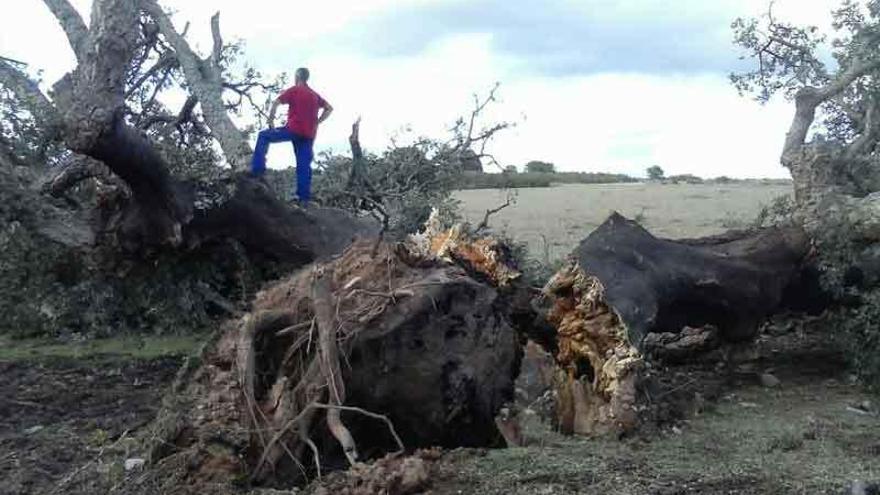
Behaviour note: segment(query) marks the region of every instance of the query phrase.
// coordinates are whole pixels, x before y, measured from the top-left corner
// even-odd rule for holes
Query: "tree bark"
[[[82,62],[89,57],[89,31],[77,10],[66,0],[44,0],[44,3],[56,18],[64,31],[67,37],[71,47],[78,61]]]
[[[561,429],[569,433],[588,434],[630,431],[639,425],[639,391],[645,359],[645,339],[650,333],[678,334],[685,328],[715,327],[721,340],[732,342],[754,338],[762,319],[783,307],[788,289],[799,287],[803,263],[809,251],[808,237],[799,229],[771,229],[734,239],[714,239],[677,242],[655,238],[635,223],[615,213],[580,244],[573,254],[569,265],[554,276],[544,289],[551,306],[547,319],[556,327],[558,415]],[[701,346],[706,338],[697,336]]]

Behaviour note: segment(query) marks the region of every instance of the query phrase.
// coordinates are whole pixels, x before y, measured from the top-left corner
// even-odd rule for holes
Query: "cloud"
[[[190,39],[205,52],[211,46],[208,19],[218,9],[226,39],[245,38],[249,62],[268,73],[289,70],[303,64],[312,68],[315,87],[335,105],[335,115],[322,127],[317,146],[345,153],[351,121],[363,115],[362,144],[377,152],[404,126],[411,126],[415,135],[442,136],[447,125],[470,108],[472,92],[485,92],[496,81],[502,81],[501,100],[490,112],[488,119],[518,121],[520,126],[500,136],[491,149],[502,163],[520,165],[532,159],[552,160],[562,170],[611,171],[642,175],[646,166],[659,163],[668,173],[693,173],[705,176],[786,176],[778,163],[779,149],[791,116],[790,103],[777,100],[764,108],[737,96],[724,77],[736,61],[736,52],[730,44],[729,23],[736,15],[757,15],[766,9],[766,0],[637,0],[546,0],[542,1],[460,0],[330,0],[292,3],[286,0],[192,2],[181,0],[160,0],[164,6],[177,10],[176,23],[191,22]],[[0,17],[0,53],[45,69],[48,83],[73,67],[73,58],[60,29],[41,1],[22,1],[10,15]],[[825,23],[831,0],[777,0],[777,15],[800,22]],[[294,161],[288,146],[272,147],[270,162],[278,168]],[[88,12],[89,0],[75,0],[83,12]]]
[[[613,2],[606,0],[545,0],[539,3],[502,0],[457,1],[410,5],[369,15],[338,35],[348,46],[374,57],[415,56],[445,37],[466,33],[491,35],[492,49],[501,55],[515,57],[521,61],[520,69],[552,77],[610,72],[673,73],[717,72],[731,69],[737,62],[737,53],[731,45],[730,22],[741,11],[742,3],[731,0],[679,0],[673,3],[657,0],[645,0],[638,2]]]

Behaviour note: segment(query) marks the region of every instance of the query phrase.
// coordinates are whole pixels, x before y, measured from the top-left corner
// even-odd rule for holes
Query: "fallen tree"
[[[546,317],[555,328],[555,355],[558,367],[556,380],[558,424],[563,432],[589,435],[610,432],[628,432],[639,426],[644,399],[641,395],[646,361],[656,356],[686,360],[726,342],[742,341],[755,337],[762,319],[786,306],[788,291],[803,290],[802,270],[809,251],[809,239],[799,228],[777,228],[716,238],[679,242],[656,238],[634,222],[615,213],[579,245],[564,268],[549,281],[543,290],[550,306]]]
[[[477,271],[489,280],[498,272],[508,276],[513,270],[485,260],[498,258],[487,242],[473,245],[451,232],[438,237],[422,235],[407,243],[375,245],[374,241],[358,241],[335,260],[307,267],[260,293],[249,316],[229,322],[202,354],[199,366],[179,378],[178,387],[155,424],[151,469],[125,489],[132,493],[156,493],[172,489],[177,493],[222,493],[238,478],[266,486],[290,487],[330,471],[389,453],[429,446],[499,446],[504,444],[494,420],[502,406],[512,400],[521,353],[520,340],[510,323],[507,305],[496,288],[473,278]],[[481,265],[457,254],[480,252]]]

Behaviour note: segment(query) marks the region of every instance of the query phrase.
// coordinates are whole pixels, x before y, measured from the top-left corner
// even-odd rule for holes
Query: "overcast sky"
[[[245,39],[248,60],[266,73],[291,72],[300,65],[312,69],[312,86],[334,105],[336,113],[321,129],[316,147],[344,152],[351,122],[359,115],[363,117],[362,143],[368,148],[379,150],[409,126],[417,134],[440,136],[451,122],[470,108],[473,93],[486,93],[496,81],[501,81],[500,100],[489,117],[517,121],[517,128],[501,136],[491,150],[503,164],[520,165],[534,159],[554,162],[561,171],[611,171],[642,175],[647,166],[658,163],[668,174],[691,173],[702,176],[787,177],[777,158],[792,111],[791,103],[781,100],[762,106],[736,94],[726,75],[740,64],[729,25],[736,16],[754,16],[766,10],[767,0],[323,0],[317,2],[273,0],[217,0],[211,1],[159,0],[174,11],[178,25],[190,20],[192,40],[202,50],[210,46],[209,17],[219,9],[224,37]],[[10,3],[0,20],[0,53],[43,70],[46,82],[53,82],[73,66],[73,56],[58,25],[40,0],[5,0]],[[781,18],[827,26],[833,0],[777,0],[774,13]],[[293,162],[288,147],[275,144],[269,166],[282,167]],[[72,0],[86,18],[90,0]]]

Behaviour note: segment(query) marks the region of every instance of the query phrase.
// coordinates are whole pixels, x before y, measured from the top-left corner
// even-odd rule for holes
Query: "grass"
[[[551,261],[566,256],[585,237],[605,220],[611,211],[617,211],[630,218],[641,217],[644,226],[656,235],[669,238],[697,237],[721,233],[731,226],[741,227],[757,216],[763,205],[770,204],[776,197],[791,193],[791,185],[759,182],[743,182],[727,184],[671,184],[649,183],[625,184],[572,184],[541,188],[516,190],[516,203],[492,216],[489,223],[497,231],[503,231],[520,241],[526,242],[532,257],[541,258],[547,248]],[[461,203],[463,216],[472,223],[479,223],[487,210],[504,203],[509,191],[466,190],[457,192],[456,197]],[[545,238],[551,241],[546,247]]]
[[[566,438],[546,431],[539,445],[522,448],[490,451],[482,456],[462,456],[447,467],[447,479],[438,493],[529,494],[605,493],[628,494],[659,493],[841,493],[854,480],[877,480],[880,476],[880,423],[876,415],[861,415],[846,411],[847,405],[863,399],[864,395],[855,386],[821,383],[784,384],[781,389],[771,391],[761,388],[740,389],[710,410],[680,425],[678,430],[668,430],[658,435],[627,440]]]
[[[152,359],[167,356],[182,356],[191,354],[197,349],[205,337],[198,335],[186,336],[153,336],[143,337],[133,336],[66,342],[48,339],[13,340],[5,337],[0,337],[0,361],[17,361],[50,358],[70,358],[79,359],[95,357],[105,357],[143,359]]]

